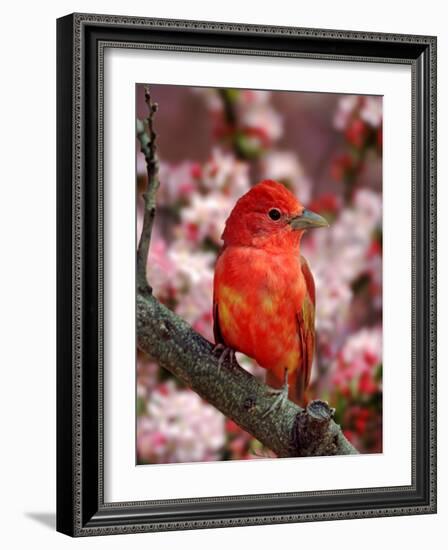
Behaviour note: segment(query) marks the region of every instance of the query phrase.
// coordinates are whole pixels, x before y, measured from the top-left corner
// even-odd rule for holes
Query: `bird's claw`
[[[288,372],[285,368],[284,385],[279,389],[273,388],[269,388],[267,392],[268,395],[276,396],[273,402],[270,406],[262,415],[262,417],[266,417],[277,409],[282,409],[288,400],[289,389],[288,382]]]
[[[234,362],[235,358],[235,351],[232,349],[222,344],[217,344],[212,350],[214,354],[219,353],[218,366],[218,370],[219,372],[224,363],[227,357],[229,358],[230,367],[233,367]]]
[[[267,416],[271,413],[278,409],[282,409],[288,400],[288,385],[286,384],[280,389],[270,388],[267,393],[270,395],[275,396],[273,401],[267,410],[263,412],[262,416],[263,418]]]

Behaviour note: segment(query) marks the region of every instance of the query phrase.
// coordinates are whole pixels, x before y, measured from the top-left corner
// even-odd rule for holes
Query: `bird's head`
[[[222,236],[225,245],[250,246],[268,249],[276,249],[285,250],[298,247],[302,235],[306,229],[329,226],[327,221],[321,216],[304,208],[297,198],[283,185],[273,180],[264,180],[256,185],[238,200],[226,222],[225,229]]]

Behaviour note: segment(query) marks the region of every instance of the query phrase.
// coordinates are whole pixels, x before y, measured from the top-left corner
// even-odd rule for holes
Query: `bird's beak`
[[[291,218],[289,222],[293,230],[304,230],[312,228],[321,227],[328,227],[329,225],[327,221],[321,216],[309,210],[304,209],[302,213],[298,216]]]

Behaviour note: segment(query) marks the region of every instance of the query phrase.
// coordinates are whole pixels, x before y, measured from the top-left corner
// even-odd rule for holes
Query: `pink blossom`
[[[373,305],[376,310],[381,310],[382,304],[382,269],[383,265],[381,251],[374,254],[371,253],[367,255],[365,270],[369,278],[369,290],[372,300]]]
[[[352,382],[357,381],[357,388],[360,392],[369,394],[378,391],[378,386],[374,379],[375,367],[382,362],[382,330],[381,325],[373,328],[364,328],[349,336],[341,350],[336,361],[333,366],[333,372],[332,381],[335,386],[342,388],[351,386]]]
[[[381,197],[379,194],[367,189],[359,189],[356,193],[354,199],[354,208],[358,211],[360,216],[362,216],[365,221],[366,225],[373,229],[381,222],[382,212],[382,202]]]
[[[215,88],[195,87],[190,88],[192,93],[203,98],[208,109],[213,113],[222,112],[223,108],[222,101],[220,97]]]
[[[303,238],[301,250],[309,263],[315,279],[317,300],[316,305],[316,315],[317,333],[320,341],[325,344],[325,349],[330,353],[338,349],[339,339],[343,336],[350,311],[353,294],[351,284],[371,267],[368,252],[371,245],[372,233],[380,223],[382,212],[380,195],[367,189],[356,192],[352,208],[342,210],[336,220],[326,230],[311,232]],[[381,257],[376,268],[381,269]]]
[[[285,152],[273,151],[266,154],[263,158],[261,164],[262,174],[263,178],[272,179],[283,182],[300,199],[302,203],[309,203],[311,196],[311,182],[306,176],[303,168],[298,158],[297,154],[290,152]]]
[[[148,258],[149,281],[153,289],[155,295],[162,301],[169,300],[172,296],[175,285],[174,283],[177,271],[177,266],[170,257],[166,241],[155,232],[152,236]]]
[[[337,110],[333,121],[335,128],[341,131],[347,130],[350,122],[358,117],[371,128],[377,128],[381,125],[383,113],[382,106],[382,98],[378,96],[360,96],[348,95],[342,97],[339,101]]]
[[[213,280],[213,275],[211,270],[201,274],[201,278],[193,285],[192,285],[187,293],[180,295],[176,309],[176,313],[188,322],[192,327],[206,338],[211,341],[213,340],[212,322]]]
[[[197,163],[186,161],[177,165],[173,165],[160,161],[159,174],[160,186],[157,193],[157,204],[171,207],[175,206],[180,202],[188,202],[193,194],[197,191],[198,186],[197,177]]]
[[[359,96],[351,95],[345,95],[339,100],[337,109],[334,118],[333,123],[335,128],[342,131],[346,129],[350,120],[352,119],[353,113],[359,104]]]
[[[278,112],[270,105],[271,92],[260,90],[243,90],[234,96],[234,105],[239,123],[239,128],[245,132],[248,139],[258,140],[262,141],[262,146],[267,146],[280,138],[283,132],[283,123],[282,118]],[[224,115],[222,101],[217,93],[210,93],[210,90],[199,90],[195,93],[199,93],[205,98],[207,106],[213,114],[219,128],[222,124]]]
[[[181,223],[176,232],[178,237],[186,236],[192,243],[199,243],[208,238],[217,245],[221,245],[221,236],[225,226],[225,222],[234,204],[234,200],[220,193],[212,193],[205,195],[194,194],[189,205],[182,209],[181,214]]]
[[[203,166],[201,178],[201,186],[208,192],[217,193],[219,192],[234,199],[238,198],[250,189],[249,170],[249,165],[237,159],[233,153],[226,153],[216,146],[213,150],[209,161]]]
[[[238,97],[238,102],[242,108],[248,108],[256,106],[259,107],[268,105],[272,95],[271,91],[263,90],[242,90]]]
[[[184,292],[197,285],[201,284],[204,280],[209,281],[212,276],[212,269],[215,259],[215,255],[210,252],[203,252],[200,250],[194,250],[186,243],[181,240],[173,242],[167,253],[170,263],[175,266],[173,275],[172,284],[177,291]]]
[[[158,373],[159,367],[155,362],[146,356],[139,353],[137,357],[137,394],[139,397],[146,398],[149,392],[151,392],[155,387],[158,381]]]
[[[180,240],[174,242],[168,247],[165,241],[156,235],[152,239],[148,258],[149,280],[158,299],[171,302],[174,298],[179,299],[193,288],[197,287],[206,290],[206,294],[202,301],[210,297],[209,289],[213,276],[213,266],[215,258],[215,254],[192,249],[187,242]]]
[[[382,97],[376,96],[365,96],[360,111],[360,115],[361,119],[372,127],[377,128],[381,125],[382,121],[383,112],[382,103]]]
[[[217,460],[225,441],[224,416],[213,407],[205,402],[193,391],[186,389],[178,389],[173,380],[169,380],[151,393],[147,407],[147,414],[139,418],[137,429],[137,445],[139,460],[144,462],[167,463],[206,461]]]
[[[137,453],[139,462],[153,462],[157,463],[162,461],[165,452],[167,441],[165,436],[161,433],[154,430],[154,423],[147,417],[140,416],[137,420]]]
[[[276,110],[267,102],[251,103],[240,108],[240,119],[242,128],[253,129],[258,129],[262,131],[266,139],[270,144],[276,141],[283,135],[283,122],[282,118]],[[266,142],[262,145],[267,146]]]

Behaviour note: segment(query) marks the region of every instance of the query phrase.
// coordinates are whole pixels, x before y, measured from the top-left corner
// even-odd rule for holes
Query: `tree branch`
[[[138,123],[137,132],[147,163],[148,187],[145,193],[145,206],[143,228],[137,255],[137,341],[139,348],[176,376],[203,398],[281,457],[341,455],[357,454],[357,450],[345,438],[340,428],[333,420],[334,411],[325,402],[317,400],[310,403],[305,410],[290,401],[266,414],[271,409],[275,399],[268,387],[239,366],[226,360],[220,368],[211,343],[198,334],[182,319],[159,302],[152,294],[146,278],[147,257],[155,212],[155,197],[158,186],[157,167],[153,121],[156,107],[151,100],[149,90],[145,89],[145,97],[149,112],[147,123],[148,131]]]
[[[275,397],[269,393],[269,388],[234,362],[233,366],[226,360],[219,369],[218,358],[213,353],[213,345],[198,334],[183,320],[160,303],[152,296],[137,295],[137,331],[139,347],[158,361],[159,365],[166,368],[202,397],[281,457],[304,456],[318,456],[342,454],[357,454],[356,450],[344,437],[340,428],[332,419],[334,411],[325,402],[313,400],[304,411],[289,400],[282,408],[278,408],[264,416],[274,403]]]

